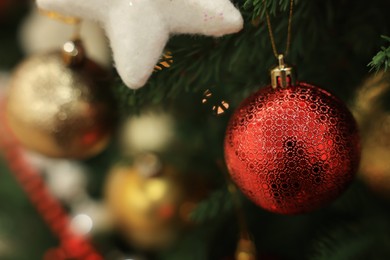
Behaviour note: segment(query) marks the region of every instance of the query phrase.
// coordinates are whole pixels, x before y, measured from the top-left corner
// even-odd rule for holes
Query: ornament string
[[[38,9],[40,14],[49,18],[69,25],[73,25],[74,27],[73,39],[79,39],[80,37],[81,21],[79,18],[70,16],[65,16],[56,12],[44,10],[42,9]]]
[[[278,59],[280,53],[278,52],[274,35],[270,18],[270,16],[267,10],[266,0],[263,0],[263,2],[265,10],[265,14],[267,23],[268,31],[271,42],[273,52],[275,57]],[[291,46],[292,24],[293,12],[294,0],[290,0],[290,7],[288,23],[288,28],[286,45],[286,49],[284,55],[286,57],[287,57]]]
[[[80,23],[81,21],[79,18],[70,16],[65,16],[56,12],[44,10],[42,9],[38,9],[40,14],[49,18],[55,20],[62,22],[66,24],[72,25],[76,25]]]
[[[57,252],[54,256],[44,258],[50,260],[70,259],[85,260],[101,260],[103,259],[95,249],[87,238],[76,234],[69,226],[70,220],[68,215],[62,206],[51,194],[47,188],[45,183],[36,169],[29,165],[25,159],[23,152],[18,143],[8,128],[4,112],[0,113],[0,152],[8,162],[10,168],[16,179],[22,187],[37,210],[48,225],[53,233],[57,236],[61,243],[61,247],[53,251]],[[5,112],[4,101],[0,100],[1,111]]]

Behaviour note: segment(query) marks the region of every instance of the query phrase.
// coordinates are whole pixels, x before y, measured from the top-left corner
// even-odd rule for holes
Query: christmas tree
[[[0,0],[0,106],[0,259],[189,259],[390,259],[390,167],[387,160],[390,154],[390,115],[388,101],[390,90],[390,24],[388,13],[390,2],[386,0],[361,1],[258,0],[178,1],[73,1],[37,0],[42,10],[27,1]],[[295,75],[286,64],[294,64]],[[284,54],[284,65],[279,54]]]

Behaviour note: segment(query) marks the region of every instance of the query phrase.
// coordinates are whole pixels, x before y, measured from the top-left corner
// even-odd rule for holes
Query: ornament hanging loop
[[[296,82],[296,78],[294,68],[284,63],[284,55],[279,53],[278,57],[279,65],[275,67],[271,70],[271,84],[274,89],[278,88],[286,88],[292,86],[294,86]]]
[[[296,78],[295,73],[293,67],[290,66],[284,63],[284,57],[288,55],[290,48],[291,43],[292,25],[293,12],[294,0],[290,0],[290,8],[288,22],[287,36],[286,49],[284,54],[278,54],[278,52],[270,18],[270,16],[267,10],[266,0],[263,0],[265,10],[265,14],[268,28],[269,35],[271,42],[272,49],[275,56],[278,60],[278,66],[274,67],[271,71],[271,84],[274,90],[279,87],[281,88],[285,88],[296,85]]]
[[[56,12],[42,9],[38,9],[40,14],[54,20],[56,20],[66,24],[74,26],[74,31],[72,39],[64,44],[62,50],[62,56],[63,60],[67,66],[72,67],[76,67],[82,65],[86,59],[86,54],[85,49],[81,40],[80,39],[80,29],[81,21],[79,18],[71,16],[66,16]]]
[[[266,0],[263,0],[263,4],[265,9],[265,14],[267,23],[268,31],[271,42],[272,49],[275,57],[276,58],[278,59],[278,51],[276,45],[276,43],[272,27],[270,16],[267,10],[267,4]],[[287,34],[286,49],[284,53],[285,56],[287,56],[289,52],[291,44],[292,28],[292,23],[294,4],[294,0],[290,0],[290,8],[288,22]]]

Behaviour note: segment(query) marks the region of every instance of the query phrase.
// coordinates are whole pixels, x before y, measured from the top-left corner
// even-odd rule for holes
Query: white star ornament
[[[40,8],[61,13],[65,15],[74,16],[85,19],[98,21],[105,30],[110,42],[113,52],[113,58],[119,74],[126,85],[132,89],[140,88],[145,84],[152,73],[155,65],[158,61],[171,34],[201,34],[209,36],[220,36],[237,32],[243,28],[243,20],[240,13],[229,0],[36,0]]]

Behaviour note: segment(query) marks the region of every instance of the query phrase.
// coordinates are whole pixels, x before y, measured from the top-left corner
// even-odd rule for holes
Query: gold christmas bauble
[[[247,237],[242,237],[238,242],[237,249],[236,247],[235,259],[238,260],[256,260],[257,258],[256,246],[255,245],[253,241]]]
[[[33,56],[22,63],[15,71],[10,81],[10,86],[7,98],[7,105],[6,109],[7,119],[10,127],[21,144],[27,148],[51,157],[58,157],[82,159],[95,155],[104,149],[111,136],[115,120],[115,113],[113,97],[110,88],[109,74],[97,64],[83,56],[83,50],[78,42],[70,42],[63,48],[71,53],[59,52],[61,51]]]
[[[117,166],[111,172],[108,177],[105,190],[105,198],[113,217],[124,236],[133,246],[144,249],[160,249],[168,247],[173,243],[185,226],[189,224],[188,220],[191,212],[196,205],[196,202],[190,194],[191,187],[180,179],[176,170],[170,167],[163,167],[161,171],[155,176],[148,176],[143,169],[135,166]]]
[[[390,199],[390,167],[388,160],[390,157],[390,112],[386,99],[390,93],[390,73],[378,73],[370,78],[358,89],[354,104],[352,109],[356,117],[361,129],[362,141],[362,153],[360,169],[360,178],[376,193],[386,197]]]

